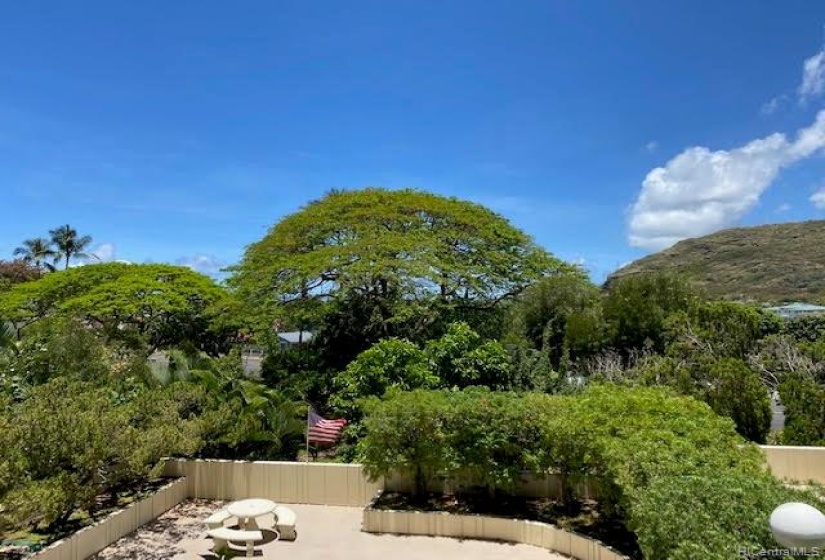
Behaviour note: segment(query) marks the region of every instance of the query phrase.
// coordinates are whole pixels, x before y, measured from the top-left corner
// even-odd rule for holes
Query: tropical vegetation
[[[707,405],[664,388],[624,387],[596,384],[575,395],[517,394],[475,389],[460,391],[392,391],[382,399],[371,398],[365,406],[364,434],[359,443],[359,457],[372,478],[402,474],[413,481],[413,496],[426,505],[429,491],[438,489],[444,480],[460,481],[459,494],[479,488],[492,498],[516,489],[525,473],[542,476],[551,471],[560,477],[564,500],[571,502],[595,492],[600,502],[600,515],[623,523],[635,533],[638,547],[623,552],[649,558],[726,560],[737,556],[740,549],[763,550],[775,548],[767,519],[774,508],[791,500],[820,505],[818,494],[789,488],[766,472],[760,448],[743,441],[729,420],[716,415]]]
[[[91,238],[66,225],[24,242],[9,261],[0,261],[0,530],[59,533],[160,474],[162,456],[295,460],[301,448],[307,408],[350,421],[341,445],[324,451],[328,460],[362,460],[373,476],[401,470],[412,478],[419,497],[445,478],[461,479],[483,495],[496,497],[515,489],[522,472],[559,474],[566,500],[578,500],[578,483],[585,479],[599,486],[604,511],[633,531],[646,558],[717,558],[730,542],[770,545],[763,519],[780,499],[810,500],[810,494],[790,492],[764,471],[755,443],[822,445],[825,440],[825,319],[784,320],[754,304],[715,299],[684,276],[661,271],[623,275],[597,287],[582,270],[553,256],[503,217],[477,204],[418,191],[371,188],[358,191],[334,191],[281,220],[260,240],[249,246],[225,283],[183,267],[161,264],[100,263],[90,256]],[[274,331],[311,331],[311,341],[285,349]],[[259,374],[244,369],[241,354],[252,347],[265,350]],[[779,395],[787,413],[784,429],[771,431],[772,397]],[[680,525],[679,504],[689,504],[696,516]],[[736,508],[748,513],[737,521]]]
[[[61,262],[64,269],[68,269],[73,259],[81,259],[98,258],[92,253],[87,252],[92,242],[92,237],[88,235],[79,235],[76,229],[66,223],[49,231],[49,238],[39,237],[24,240],[22,244],[13,251],[13,256],[20,259],[25,263],[33,265],[38,271],[54,271]]]

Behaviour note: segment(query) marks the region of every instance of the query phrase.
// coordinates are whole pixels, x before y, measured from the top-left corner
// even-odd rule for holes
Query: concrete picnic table
[[[257,530],[258,528],[255,518],[274,512],[278,504],[268,499],[256,499],[246,499],[234,502],[229,504],[226,509],[231,515],[238,518],[240,527],[246,530]]]

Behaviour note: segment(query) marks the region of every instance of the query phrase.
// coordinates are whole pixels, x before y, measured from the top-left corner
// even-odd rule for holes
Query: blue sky
[[[596,280],[626,262],[678,240],[733,225],[825,217],[825,117],[817,119],[825,91],[824,3],[816,1],[531,1],[243,1],[46,2],[33,0],[4,5],[0,30],[0,256],[5,257],[22,241],[65,222],[92,236],[103,258],[188,263],[208,273],[233,262],[279,218],[333,188],[416,187],[474,200],[500,211],[554,254],[586,265]]]

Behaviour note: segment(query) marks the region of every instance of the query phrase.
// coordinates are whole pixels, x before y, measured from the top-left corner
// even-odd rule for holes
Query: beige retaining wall
[[[365,477],[362,466],[354,464],[285,462],[263,461],[253,462],[222,460],[169,460],[164,473],[168,476],[184,476],[187,482],[187,495],[192,498],[231,500],[252,497],[268,498],[277,502],[364,507],[383,486],[382,482],[370,483]]]
[[[195,498],[230,500],[251,497],[264,497],[283,502],[323,505],[362,506],[367,505],[378,490],[410,491],[411,483],[408,479],[398,476],[375,482],[368,481],[361,465],[355,464],[263,461],[201,460],[173,459],[166,462],[165,475],[185,477],[188,485],[188,496]],[[527,475],[514,491],[518,495],[532,497],[558,496],[560,492],[560,480],[556,475],[537,476]],[[580,484],[578,490],[580,496],[595,497],[595,492],[586,484]],[[444,483],[441,488],[432,489],[450,491],[464,485],[460,483]]]
[[[363,512],[362,530],[372,533],[387,533],[407,535],[419,535],[496,540],[533,545],[581,560],[626,560],[627,557],[592,539],[541,522],[481,516],[460,515],[444,513],[377,510],[367,507]]]
[[[810,480],[820,483],[825,483],[825,447],[770,446],[761,446],[771,471],[776,477],[798,482],[806,482]]]
[[[121,538],[161,515],[187,498],[187,486],[185,480],[177,480],[162,488],[150,496],[131,504],[124,508],[62,540],[55,542],[33,556],[38,560],[83,560],[95,554]]]
[[[386,481],[368,482],[361,465],[353,464],[261,461],[256,462],[221,460],[176,460],[167,461],[165,475],[186,477],[188,497],[227,500],[258,496],[284,502],[326,505],[365,506],[378,490],[385,488],[392,490],[409,490],[410,482],[402,477],[394,477]],[[804,482],[810,480],[825,483],[825,447],[761,446],[771,471],[779,478]],[[560,488],[558,476],[553,475],[542,476],[526,476],[514,493],[530,497],[557,496]],[[597,491],[585,484],[579,486],[580,496],[595,497]],[[444,489],[449,490],[457,486],[445,484]]]

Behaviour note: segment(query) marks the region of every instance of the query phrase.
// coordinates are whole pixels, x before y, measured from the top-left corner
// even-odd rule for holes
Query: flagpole
[[[306,434],[306,451],[305,462],[309,462],[309,440],[310,418],[310,414],[312,407],[311,405],[308,405],[307,416],[306,429],[307,427]]]

